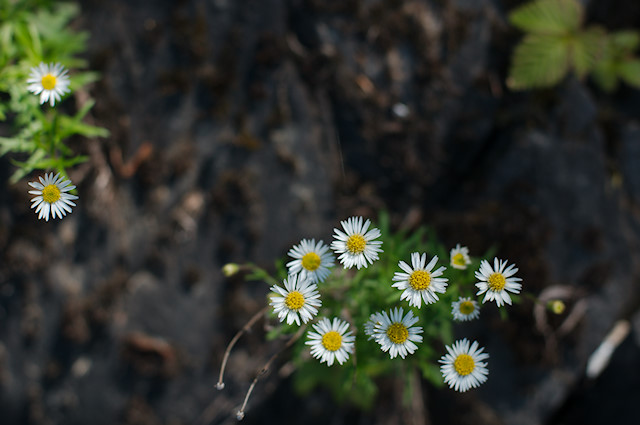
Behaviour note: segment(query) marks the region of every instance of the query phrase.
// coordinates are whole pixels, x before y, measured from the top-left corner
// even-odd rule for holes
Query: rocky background
[[[316,424],[635,424],[640,378],[640,92],[624,86],[613,95],[605,95],[589,82],[569,78],[552,90],[513,93],[504,86],[511,52],[521,35],[507,24],[506,13],[523,2],[511,0],[244,0],[110,1],[85,0],[77,26],[91,31],[88,61],[103,77],[90,93],[97,100],[92,119],[112,132],[108,140],[77,140],[76,148],[91,159],[69,173],[79,190],[79,205],[64,221],[40,222],[30,209],[26,182],[8,185],[13,165],[1,158],[0,181],[6,182],[0,197],[0,419],[1,424],[127,425],[231,424],[253,377],[276,348],[264,342],[261,325],[242,339],[230,359],[224,392],[214,389],[225,346],[239,328],[264,305],[267,285],[222,277],[224,263],[253,261],[268,268],[303,236],[329,240],[334,226],[349,215],[375,216],[388,209],[395,227],[429,224],[449,247],[461,242],[478,254],[493,246],[501,257],[517,263],[526,290],[538,296],[560,294],[567,299],[567,313],[549,318],[527,299],[509,310],[509,321],[502,321],[495,309],[488,309],[473,331],[491,353],[489,381],[481,388],[465,394],[436,389],[424,380],[411,406],[400,403],[402,382],[381,382],[380,403],[368,413],[340,404],[320,389],[304,399],[292,392],[286,354],[255,388],[245,423]],[[587,21],[613,29],[640,28],[640,3],[624,0],[587,0]],[[588,357],[620,319],[632,324],[608,367],[597,379],[584,376]]]

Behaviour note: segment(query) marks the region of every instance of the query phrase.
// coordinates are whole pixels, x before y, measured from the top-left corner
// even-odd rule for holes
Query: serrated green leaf
[[[509,20],[511,24],[526,32],[550,35],[559,35],[571,33],[579,29],[582,24],[584,12],[582,5],[575,0],[539,0],[524,5],[516,9],[509,14]]]
[[[640,88],[640,59],[635,59],[633,60],[625,61],[619,65],[618,71],[621,79],[626,83],[630,85],[635,87]]]
[[[538,87],[549,87],[558,83],[568,72],[570,65],[570,42],[557,36],[530,34],[517,46],[514,52],[507,85],[514,90],[521,90]]]

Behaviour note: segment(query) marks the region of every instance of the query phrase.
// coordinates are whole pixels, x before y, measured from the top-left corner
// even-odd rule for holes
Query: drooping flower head
[[[457,391],[461,392],[465,392],[471,388],[475,388],[486,381],[488,373],[487,363],[482,361],[490,356],[483,352],[484,348],[479,348],[478,341],[471,344],[466,338],[457,341],[451,346],[445,346],[448,353],[439,360],[441,364],[441,372],[446,383]]]
[[[519,270],[513,264],[506,268],[507,260],[504,261],[494,258],[494,267],[492,268],[489,262],[485,260],[482,261],[479,270],[475,272],[475,276],[479,281],[475,285],[479,290],[476,295],[480,295],[486,293],[482,301],[483,302],[495,300],[499,308],[505,303],[511,305],[512,301],[507,291],[517,294],[520,292],[522,285],[518,282],[523,280],[513,275]]]
[[[418,317],[414,317],[413,312],[409,311],[403,316],[403,308],[395,308],[388,314],[384,310],[379,317],[379,321],[374,328],[375,340],[381,345],[381,349],[385,352],[389,352],[390,358],[394,358],[398,355],[404,359],[407,355],[415,352],[418,348],[415,342],[420,343],[424,339],[420,335],[423,331],[422,327],[412,326],[418,321]]]
[[[355,338],[349,330],[349,324],[335,317],[332,322],[326,318],[321,318],[313,327],[314,331],[308,332],[308,341],[304,342],[311,347],[311,353],[314,358],[319,359],[322,363],[326,362],[328,366],[332,366],[335,360],[342,364],[349,358],[349,354],[353,352]]]
[[[281,322],[286,321],[289,326],[295,321],[297,325],[300,325],[300,320],[305,323],[312,319],[318,312],[317,308],[321,306],[320,295],[317,289],[317,285],[309,279],[299,279],[299,275],[291,274],[284,280],[284,289],[277,285],[272,286],[271,291],[280,296],[272,296],[270,303]]]
[[[477,301],[473,300],[469,297],[459,297],[458,301],[454,301],[452,304],[452,313],[454,320],[459,321],[468,321],[476,319],[479,317],[480,311]]]
[[[332,242],[331,247],[339,257],[338,258],[347,270],[355,266],[359,269],[367,266],[378,259],[378,253],[382,252],[381,246],[383,242],[374,240],[381,236],[381,232],[376,227],[368,230],[371,223],[368,219],[363,223],[363,217],[351,217],[341,223],[344,232],[334,227],[334,236],[335,240]]]
[[[426,265],[426,253],[420,254],[416,252],[411,254],[412,267],[403,261],[400,261],[398,265],[405,272],[396,272],[393,278],[395,282],[392,286],[404,291],[401,296],[401,300],[407,299],[410,305],[420,308],[422,300],[427,304],[435,303],[438,299],[437,293],[445,293],[448,278],[440,277],[445,269],[444,265],[433,271],[438,259],[435,255],[430,262]]]
[[[35,189],[27,193],[38,196],[33,198],[31,208],[36,208],[35,212],[39,214],[38,219],[44,218],[48,222],[50,213],[53,218],[57,216],[61,219],[68,213],[72,211],[71,207],[76,205],[73,200],[78,199],[78,196],[66,193],[76,188],[72,185],[70,180],[65,180],[59,173],[54,176],[52,172],[43,177],[39,177],[39,182],[29,182],[28,184]]]
[[[461,247],[458,243],[455,248],[451,249],[450,254],[450,265],[454,268],[462,270],[466,269],[471,262],[469,255],[469,249],[465,246]]]
[[[38,66],[32,68],[27,82],[30,85],[26,88],[31,92],[40,96],[40,105],[48,101],[52,107],[56,102],[61,100],[61,96],[70,91],[68,88],[70,82],[66,69],[58,63],[54,63],[46,64],[41,62]]]
[[[330,269],[334,264],[334,258],[327,245],[322,241],[315,242],[315,239],[308,240],[304,238],[299,245],[296,245],[289,250],[288,255],[294,259],[286,264],[289,270],[289,274],[300,274],[301,279],[309,278],[316,283],[324,281],[330,273]]]

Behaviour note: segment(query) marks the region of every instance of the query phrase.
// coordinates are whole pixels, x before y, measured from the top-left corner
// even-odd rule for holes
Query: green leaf
[[[618,86],[617,70],[615,69],[617,68],[613,62],[603,62],[599,63],[593,71],[591,76],[596,84],[605,92],[610,93],[616,90]]]
[[[30,152],[34,150],[36,146],[34,142],[29,142],[21,138],[10,138],[0,137],[0,156],[2,156],[9,152]]]
[[[432,383],[435,387],[440,388],[444,386],[442,375],[439,367],[431,362],[424,362],[420,364],[420,368],[422,372],[423,377]]]
[[[509,16],[509,20],[511,24],[526,32],[551,35],[559,35],[571,33],[579,29],[583,20],[584,11],[582,5],[575,0],[539,0],[524,5],[511,12]]]
[[[27,161],[21,162],[14,160],[10,161],[14,164],[20,168],[10,177],[10,182],[15,183],[23,177],[35,169],[39,168],[43,161],[46,155],[45,151],[38,149],[33,153]]]
[[[100,80],[100,74],[96,72],[82,72],[72,76],[70,79],[70,83],[69,88],[71,92],[75,92],[77,89],[82,87],[88,84]]]
[[[572,53],[571,57],[573,68],[578,78],[583,79],[595,66],[597,61],[602,55],[606,40],[606,33],[600,28],[594,27],[585,31],[578,33],[571,46]]]
[[[517,46],[514,52],[507,85],[514,90],[521,90],[538,87],[549,87],[555,85],[567,74],[570,64],[570,48],[571,42],[557,36],[530,34]]]
[[[95,102],[92,100],[86,102],[74,117],[70,117],[63,115],[58,115],[59,121],[59,125],[58,136],[62,139],[69,137],[69,136],[78,134],[89,138],[94,137],[108,137],[110,133],[106,129],[84,123],[81,121],[88,112],[93,106]]]
[[[637,49],[640,45],[640,35],[637,31],[627,30],[623,30],[610,34],[610,39],[613,46],[622,51],[627,52],[632,52]]]
[[[640,59],[635,59],[633,60],[629,60],[621,63],[618,69],[620,77],[626,83],[630,85],[635,87],[640,88]]]

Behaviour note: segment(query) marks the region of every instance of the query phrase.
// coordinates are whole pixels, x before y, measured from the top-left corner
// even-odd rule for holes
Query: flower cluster
[[[351,315],[346,313],[343,318],[321,317],[314,323],[315,318],[323,308],[321,299],[325,283],[336,263],[334,254],[344,269],[365,269],[378,260],[383,252],[380,229],[371,227],[371,222],[360,217],[353,217],[341,222],[341,229],[334,229],[334,239],[330,246],[321,241],[304,239],[289,250],[288,274],[283,287],[273,284],[270,303],[281,322],[299,325],[312,322],[313,330],[308,332],[305,344],[310,346],[311,355],[328,366],[344,364],[355,350],[357,327]],[[415,353],[423,342],[424,324],[412,308],[431,308],[447,291],[450,281],[445,275],[447,267],[440,264],[438,255],[429,256],[426,252],[411,252],[409,262],[401,260],[397,263],[397,269],[388,285],[400,291],[397,299],[408,302],[408,309],[398,306],[368,314],[368,319],[362,324],[364,335],[392,359],[399,357],[403,359]],[[456,391],[463,392],[476,387],[486,381],[488,372],[486,360],[488,356],[476,341],[471,342],[465,338],[445,347],[447,352],[440,360],[440,370],[445,382]],[[498,306],[512,303],[509,292],[516,294],[521,290],[520,278],[514,276],[518,270],[513,264],[507,267],[507,261],[495,258],[492,265],[484,259],[475,273],[477,296],[484,294],[481,303],[495,300]],[[451,316],[454,321],[464,322],[478,319],[480,312],[479,301],[469,296],[461,296],[451,304]],[[468,248],[458,244],[450,253],[449,265],[455,270],[465,270],[472,264]],[[341,308],[338,315],[344,315]]]
[[[44,178],[39,176],[39,182],[29,182],[30,187],[35,188],[28,193],[36,196],[32,199],[32,208],[36,208],[35,212],[38,214],[38,219],[44,219],[48,221],[51,214],[52,219],[56,217],[61,219],[72,211],[71,207],[75,205],[74,201],[79,197],[68,192],[75,189],[70,180],[64,178],[61,174],[45,173]],[[66,69],[58,63],[52,64],[41,63],[36,67],[32,67],[27,81],[28,85],[27,90],[40,96],[40,104],[47,102],[53,107],[69,89],[70,80]]]

